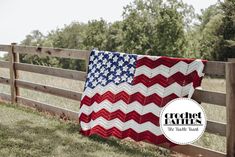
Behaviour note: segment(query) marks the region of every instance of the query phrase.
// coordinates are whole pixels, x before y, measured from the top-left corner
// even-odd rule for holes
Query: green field
[[[88,137],[82,136],[78,131],[80,126],[71,122],[66,122],[42,113],[21,107],[10,104],[6,104],[0,103],[0,156],[6,157],[7,156],[28,157],[26,156],[35,157],[40,157],[44,156],[49,157],[104,157],[108,156],[117,157],[132,157],[155,156],[163,157],[170,156],[170,152],[152,145],[144,143],[135,143],[129,140],[117,140],[113,138],[108,139],[103,139],[97,136]]]
[[[85,138],[88,141],[92,140],[93,143],[94,140],[83,137],[78,134],[77,129],[70,135],[68,131],[66,134],[68,137],[77,135],[75,140],[70,143],[76,142],[80,142],[85,146],[83,147],[88,147],[94,151],[92,152],[87,152],[89,156],[102,156],[109,156],[108,154],[115,156],[117,150],[115,144],[112,147],[112,143],[118,143],[119,147],[123,149],[127,147],[125,142],[117,140],[105,141],[101,139],[96,137],[96,144],[92,143],[83,143]],[[54,86],[71,90],[82,92],[84,84],[83,82],[43,75],[39,74],[35,74],[27,72],[20,72],[20,79],[42,84]],[[79,102],[51,95],[24,89],[20,89],[21,95],[25,97],[65,108],[77,111],[79,110]],[[225,152],[226,138],[216,135],[205,133],[201,139],[194,144],[213,149],[219,151]],[[203,106],[206,112],[208,120],[212,120],[222,122],[226,122],[226,116],[225,107],[218,106],[202,103]],[[150,145],[141,143],[141,147],[137,147],[144,150],[142,151],[148,154],[138,154],[141,152],[136,152],[135,148],[128,148],[129,151],[125,152],[127,150],[122,150],[124,154],[117,154],[117,156],[160,156],[156,151],[157,148],[153,146],[146,148],[142,145]],[[202,88],[207,90],[225,92],[225,81],[222,79],[217,79],[205,78],[202,84]],[[14,121],[14,117],[17,119],[27,113],[23,113],[22,109],[18,110],[18,108],[12,108],[8,105],[3,107],[5,109],[9,109],[9,114],[15,115],[12,117],[9,116],[8,119]],[[33,113],[37,118],[46,119],[45,123],[41,123],[42,120],[31,119],[33,125],[48,126],[51,122],[46,118],[37,114]],[[50,152],[49,154],[57,153],[60,151],[64,153],[64,148],[60,145],[54,144],[52,136],[51,142],[47,143],[51,143],[54,151]],[[10,145],[9,149],[1,147],[0,153],[9,153],[8,151],[11,149],[17,149],[14,151],[22,151],[15,145]],[[10,92],[9,86],[0,84],[0,92],[6,93]],[[0,77],[9,77],[9,72],[5,69],[0,69]],[[71,126],[75,127],[77,125],[67,124],[63,124],[55,120],[52,120],[53,122],[66,128]],[[79,154],[80,147],[71,146],[69,151]],[[32,149],[29,145],[28,151],[25,151],[29,153],[35,149],[33,144]],[[18,127],[17,123],[11,123],[12,127]],[[36,133],[32,134],[38,137],[45,136]],[[106,146],[111,149],[106,151],[102,149]],[[30,127],[33,126],[29,123],[29,132],[33,130]],[[139,144],[133,144],[128,144],[133,145],[139,146]],[[98,147],[97,149],[95,145],[102,145]],[[14,133],[9,132],[13,137]],[[62,131],[66,131],[66,129],[62,129]],[[82,151],[83,154],[87,151]],[[2,113],[7,111],[0,111]],[[13,112],[19,112],[17,114]],[[0,124],[3,124],[2,120]],[[73,152],[72,149],[76,149]],[[159,153],[162,154],[161,150]],[[24,129],[27,130],[27,127]],[[1,131],[5,129],[3,128]],[[53,131],[57,132],[56,130]]]

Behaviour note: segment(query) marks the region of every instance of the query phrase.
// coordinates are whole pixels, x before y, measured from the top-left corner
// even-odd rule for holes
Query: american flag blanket
[[[129,137],[136,141],[147,141],[151,143],[158,144],[168,142],[161,131],[159,123],[159,116],[162,108],[171,100],[180,97],[191,97],[196,87],[200,86],[203,75],[203,71],[206,61],[199,60],[164,57],[148,56],[101,51],[92,51],[90,56],[88,73],[84,91],[82,96],[81,105],[79,113],[79,122],[81,126],[81,130],[82,134],[89,136],[93,134],[97,134],[104,137],[114,136],[121,139]]]

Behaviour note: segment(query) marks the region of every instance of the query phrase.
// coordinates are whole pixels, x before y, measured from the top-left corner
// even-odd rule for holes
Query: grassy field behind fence
[[[79,92],[83,91],[84,82],[72,80],[68,79],[60,78],[27,72],[20,72],[20,79],[32,82],[37,83],[54,86],[71,90]],[[20,89],[20,94],[25,97],[43,102],[57,106],[58,106],[72,110],[77,111],[79,110],[79,102],[77,101],[50,95],[25,89]],[[204,147],[213,149],[219,151],[225,152],[226,138],[221,136],[205,133],[201,139],[194,144],[196,144]],[[226,122],[226,108],[221,106],[217,106],[203,103],[204,108],[208,119],[217,121],[222,122]],[[202,88],[207,90],[225,92],[225,79],[220,79],[204,78],[202,84]],[[6,93],[10,93],[10,89],[9,86],[0,84],[0,92]],[[9,77],[9,73],[8,69],[0,69],[0,77]]]

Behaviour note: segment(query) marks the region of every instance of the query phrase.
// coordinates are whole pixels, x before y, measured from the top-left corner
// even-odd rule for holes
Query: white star
[[[100,71],[100,73],[104,73],[105,69],[103,66]]]
[[[89,80],[89,81],[93,81],[94,79],[94,77],[92,75]]]
[[[89,72],[87,76],[89,78],[91,75]]]
[[[103,58],[103,54],[100,54],[98,58],[100,59],[98,60],[102,60]]]
[[[102,85],[105,85],[106,84],[106,80],[104,78],[102,81]]]
[[[107,63],[107,59],[104,59],[103,62],[103,64],[106,64]]]
[[[97,58],[96,58],[93,63],[96,64],[97,64],[98,60]]]
[[[124,62],[121,60],[118,62],[119,66],[122,66]]]
[[[119,68],[116,72],[116,75],[120,75],[121,74],[121,70]]]
[[[125,74],[121,77],[123,82],[124,81],[127,79],[127,75]]]
[[[130,64],[134,64],[135,60],[136,59],[132,58],[131,57]]]
[[[109,72],[107,70],[102,74],[105,76],[107,76]]]
[[[98,82],[101,82],[102,81],[102,77],[99,77],[98,80]]]
[[[115,71],[115,68],[117,67],[113,66],[112,66],[110,70],[113,71]]]
[[[99,73],[97,71],[94,75],[96,78],[99,77]]]
[[[127,55],[123,58],[125,59],[123,60],[128,62],[129,60],[129,56]]]
[[[94,68],[90,71],[93,73],[94,73],[96,69]]]
[[[110,52],[109,54],[109,58],[110,60],[113,56],[113,53]]]
[[[97,68],[100,68],[101,67],[101,63],[98,63],[97,66]]]
[[[130,73],[134,73],[134,69],[135,70],[132,66],[129,71]]]
[[[114,62],[117,62],[118,58],[116,55],[113,59]]]
[[[132,78],[130,77],[128,77],[127,82],[131,83],[132,82]]]
[[[112,80],[114,76],[113,75],[112,73],[108,78],[110,80]]]
[[[127,71],[128,70],[128,66],[126,64],[123,68],[123,71]]]
[[[90,64],[89,65],[89,69],[92,69],[93,65],[92,63]]]
[[[111,63],[109,61],[107,64],[107,67],[110,67],[111,65]]]
[[[95,86],[97,85],[97,81],[95,80],[96,81],[92,82],[92,85]]]
[[[94,57],[95,56],[90,56],[90,61],[93,61]]]
[[[120,79],[119,77],[116,77],[114,81],[115,83],[119,83]]]

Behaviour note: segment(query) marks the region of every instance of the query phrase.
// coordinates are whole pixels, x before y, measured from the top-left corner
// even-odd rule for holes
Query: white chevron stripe
[[[185,86],[182,86],[177,83],[174,83],[165,88],[159,84],[156,84],[150,87],[146,87],[144,84],[140,83],[135,85],[131,85],[125,82],[121,83],[122,84],[117,85],[113,83],[109,83],[108,85],[104,86],[99,85],[94,88],[94,89],[87,87],[83,94],[83,96],[93,97],[97,93],[101,95],[109,91],[113,93],[114,94],[116,94],[122,91],[124,91],[130,95],[135,94],[133,93],[139,92],[143,95],[145,96],[149,96],[156,93],[157,94],[161,97],[163,98],[170,95],[174,93],[175,94],[179,97],[186,96],[193,87],[193,83],[191,83]]]
[[[121,131],[124,131],[131,128],[132,129],[138,133],[144,132],[145,131],[149,131],[158,136],[162,134],[160,129],[161,128],[156,126],[150,122],[145,122],[147,123],[140,124],[133,120],[130,120],[126,122],[122,122],[121,120],[117,119],[110,120],[110,121],[103,118],[104,117],[99,117],[98,119],[92,120],[88,123],[81,122],[81,127],[83,131],[86,131],[98,125],[99,125],[106,129],[111,129],[109,128],[115,127]]]
[[[173,75],[178,72],[183,73],[181,74],[187,75],[191,73],[196,70],[199,76],[199,77],[204,76],[203,70],[204,66],[204,65],[200,60],[196,60],[188,64],[182,61],[178,62],[178,63],[171,67],[168,67],[164,65],[160,65],[157,67],[153,69],[150,68],[145,65],[142,66],[137,68],[135,73],[135,77],[140,75],[143,74],[150,78],[154,77],[155,76],[160,74],[167,78],[171,77]]]
[[[86,104],[83,104],[83,105],[79,111],[79,117],[81,114],[82,113],[86,115],[90,115],[94,110],[94,112],[98,112],[103,109],[104,109],[111,113],[112,112],[116,112],[114,111],[120,110],[124,113],[127,114],[133,111],[136,111],[138,114],[143,115],[148,114],[146,113],[151,113],[158,117],[160,116],[160,113],[162,108],[153,103],[151,103],[145,106],[142,105],[138,102],[134,102],[130,104],[126,104],[125,102],[121,100],[113,104],[112,104],[107,100],[106,100],[99,103],[93,103],[91,106],[87,106]]]
[[[151,60],[154,61],[155,61],[163,56],[157,56],[143,55],[137,55],[137,60],[139,60],[146,57]]]

